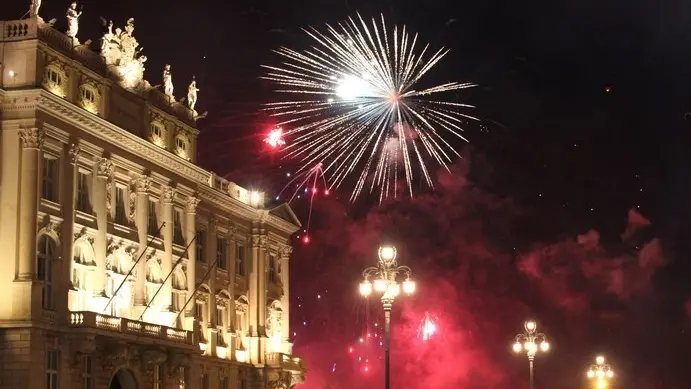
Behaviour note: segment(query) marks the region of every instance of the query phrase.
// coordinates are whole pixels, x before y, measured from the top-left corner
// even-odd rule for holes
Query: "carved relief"
[[[130,190],[129,195],[129,211],[128,215],[130,220],[134,220],[136,215],[136,201],[137,195],[135,190]]]
[[[249,304],[247,302],[244,298],[240,298],[236,300],[234,305],[236,314],[241,315],[243,315],[247,313]]]
[[[279,254],[280,258],[289,258],[292,253],[293,249],[291,246],[287,245],[281,245],[279,248]]]
[[[22,147],[26,149],[41,149],[43,145],[44,141],[44,130],[37,128],[30,128],[26,129],[19,129],[19,135],[21,139]]]
[[[100,158],[97,164],[97,176],[100,177],[108,178],[112,177],[114,170],[114,165],[112,161],[108,158]]]
[[[270,337],[280,335],[281,333],[283,318],[283,312],[279,302],[274,300],[266,309],[267,309],[265,328],[266,328],[266,334]]]
[[[235,240],[237,233],[238,230],[236,225],[235,224],[231,222],[228,227],[228,232],[227,234],[229,241]]]
[[[149,177],[145,175],[141,175],[133,180],[134,184],[136,187],[136,192],[139,193],[148,194],[148,193],[150,189],[150,179]]]
[[[142,353],[142,364],[145,370],[151,370],[154,366],[162,364],[166,362],[168,358],[167,354],[165,352],[158,350],[154,350],[150,349],[146,350]]]
[[[47,65],[44,70],[43,81],[43,87],[50,92],[56,95],[64,98],[67,94],[66,92],[67,80],[68,79],[66,67],[63,63],[57,60],[54,60]]]
[[[49,221],[45,224],[44,229],[44,231],[49,234],[53,234],[59,237],[60,237],[61,234],[60,229],[60,223],[53,221]]]
[[[106,182],[106,209],[109,214],[109,216],[113,206],[113,182],[111,178],[108,178]]]
[[[251,242],[252,240],[252,247],[255,248],[259,247],[260,235],[254,234],[252,236]]]
[[[195,197],[188,197],[188,199],[186,205],[186,212],[189,213],[196,213],[196,209],[201,200]]]
[[[79,144],[75,143],[70,144],[69,154],[71,159],[71,163],[73,164],[77,164],[78,162],[81,150]]]
[[[129,18],[123,32],[121,28],[116,28],[114,33],[112,20],[109,22],[107,30],[102,39],[101,50],[101,55],[104,59],[110,71],[118,77],[120,85],[127,89],[142,90],[150,89],[149,83],[143,80],[144,71],[145,69],[144,64],[147,60],[146,56],[141,55],[141,49],[138,42],[133,35],[134,29],[134,18]]]
[[[168,186],[164,186],[163,188],[162,186],[161,197],[161,202],[164,204],[172,204],[174,201],[175,196],[176,192],[175,188]]]
[[[267,243],[268,239],[267,235],[260,235],[259,238],[259,243],[258,245],[260,249],[264,249],[267,247]]]

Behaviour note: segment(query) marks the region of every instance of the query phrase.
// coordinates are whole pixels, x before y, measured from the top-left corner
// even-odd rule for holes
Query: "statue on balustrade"
[[[196,76],[195,78],[194,74],[191,82],[188,87],[188,89],[187,100],[188,106],[193,112],[197,101],[198,94],[197,93],[199,90],[196,85]]]
[[[170,64],[166,64],[163,71],[162,76],[163,85],[164,89],[164,94],[173,100],[174,100],[173,92],[174,88],[172,80],[171,66]]]
[[[134,29],[134,18],[128,18],[124,31],[117,27],[113,33],[113,21],[107,22],[105,19],[101,18],[102,25],[108,27],[104,33],[101,44],[101,55],[108,67],[109,71],[118,77],[120,85],[128,89],[137,91],[150,89],[149,83],[143,80],[144,68],[146,57],[141,55],[142,48],[136,39],[133,35]]]
[[[30,10],[30,17],[35,17],[40,19],[39,12],[39,10],[41,6],[41,0],[32,0]]]
[[[77,11],[77,1],[71,3],[70,7],[67,10],[66,15],[68,28],[65,34],[74,40],[76,40],[76,36],[78,32],[79,26],[79,18],[82,14],[82,11]]]

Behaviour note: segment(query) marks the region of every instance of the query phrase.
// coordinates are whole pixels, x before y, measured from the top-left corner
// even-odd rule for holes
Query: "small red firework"
[[[292,190],[292,196],[286,201],[290,204],[296,199],[301,198],[301,192],[305,197],[309,197],[309,212],[302,240],[304,244],[310,243],[311,239],[309,233],[309,229],[311,221],[312,209],[314,201],[316,195],[320,193],[319,185],[323,185],[324,189],[320,191],[326,196],[330,195],[330,190],[327,185],[323,169],[323,164],[320,162],[311,169],[295,174],[291,181],[280,191],[275,200],[279,200],[283,194],[289,190]]]
[[[276,149],[281,147],[285,145],[285,141],[283,137],[283,130],[281,127],[277,127],[272,129],[264,140],[265,143],[269,145],[272,149]]]

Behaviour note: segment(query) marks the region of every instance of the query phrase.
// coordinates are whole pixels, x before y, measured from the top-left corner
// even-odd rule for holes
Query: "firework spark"
[[[266,138],[263,141],[273,149],[276,149],[285,145],[285,141],[283,137],[283,130],[281,127],[277,127],[270,131]]]
[[[284,193],[293,193],[287,201],[290,205],[296,198],[301,198],[301,192],[304,192],[305,196],[309,198],[309,211],[306,226],[302,240],[305,244],[310,243],[311,239],[309,233],[309,229],[311,221],[312,210],[315,196],[320,192],[319,185],[323,184],[321,191],[326,197],[331,193],[324,176],[323,165],[321,161],[308,170],[300,172],[293,177],[283,188],[276,197],[276,200],[281,199]]]
[[[424,318],[421,323],[418,329],[418,337],[425,341],[430,340],[434,336],[437,331],[437,326],[436,321],[431,317],[429,313],[426,313]]]
[[[282,126],[291,126],[287,133],[295,136],[285,156],[301,162],[303,170],[308,170],[317,162],[324,162],[324,171],[330,184],[338,188],[350,174],[358,177],[351,194],[351,201],[355,201],[367,185],[370,193],[379,190],[380,201],[391,194],[395,197],[397,184],[402,173],[411,197],[413,193],[413,180],[421,175],[429,187],[433,184],[426,161],[432,159],[445,168],[458,153],[447,138],[454,137],[467,141],[462,134],[464,123],[478,119],[463,113],[470,105],[436,98],[430,99],[430,95],[473,87],[471,83],[450,82],[417,90],[417,84],[449,51],[443,48],[427,57],[428,45],[416,52],[417,34],[411,37],[405,27],[388,29],[382,15],[380,24],[373,18],[370,26],[359,14],[335,27],[328,25],[323,33],[313,28],[304,31],[316,42],[312,48],[303,52],[284,47],[275,51],[284,59],[282,67],[264,66],[269,72],[263,77],[280,85],[276,92],[291,94],[291,100],[270,103],[264,108],[279,119]]]

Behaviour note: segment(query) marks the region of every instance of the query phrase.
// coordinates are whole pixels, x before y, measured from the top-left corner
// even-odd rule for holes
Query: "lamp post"
[[[530,378],[530,389],[534,389],[534,360],[536,355],[539,351],[546,352],[550,349],[550,344],[546,341],[546,336],[542,333],[537,333],[537,326],[535,321],[529,320],[524,323],[524,333],[516,335],[513,347],[513,352],[519,353],[524,350],[529,360]]]
[[[392,246],[381,246],[378,251],[378,261],[377,266],[365,269],[363,273],[364,280],[359,287],[360,294],[363,296],[368,296],[374,291],[381,294],[381,301],[383,305],[385,316],[385,389],[390,389],[390,316],[393,302],[400,293],[402,287],[404,293],[411,294],[415,292],[415,282],[410,279],[411,269],[406,266],[399,266],[396,260],[397,249]],[[399,278],[404,278],[403,282],[398,281]]]
[[[614,376],[614,372],[610,365],[605,363],[605,357],[600,355],[596,357],[596,363],[590,366],[588,370],[586,375],[589,380],[593,381],[596,389],[607,389],[609,386],[609,382]]]

